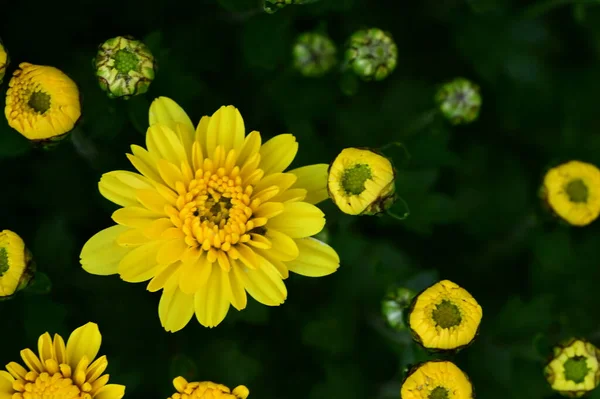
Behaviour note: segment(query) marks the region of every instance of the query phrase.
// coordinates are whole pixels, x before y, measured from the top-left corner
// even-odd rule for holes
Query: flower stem
[[[596,0],[548,0],[544,1],[541,1],[530,6],[523,11],[521,15],[524,18],[530,18],[532,19],[540,17],[556,8],[563,6],[569,5],[584,4],[600,4],[600,1]]]

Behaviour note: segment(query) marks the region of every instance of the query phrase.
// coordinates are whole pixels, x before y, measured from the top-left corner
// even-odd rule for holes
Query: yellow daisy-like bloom
[[[1,84],[5,75],[6,69],[9,63],[9,59],[8,54],[1,40],[0,41],[0,84]]]
[[[124,385],[108,384],[109,374],[103,374],[108,364],[106,356],[102,356],[95,360],[101,344],[101,335],[96,324],[90,322],[72,332],[66,344],[61,336],[55,333],[53,341],[48,332],[39,337],[38,343],[39,357],[30,349],[21,350],[21,356],[26,367],[12,361],[6,367],[7,371],[0,371],[0,399],[119,399],[123,397],[125,389]]]
[[[223,385],[210,382],[192,382],[190,383],[182,377],[178,377],[173,380],[173,384],[177,392],[168,399],[246,399],[249,394],[248,388],[242,385],[238,386],[231,391],[229,388]]]
[[[414,298],[409,310],[409,326],[416,340],[425,348],[435,350],[451,350],[458,349],[469,344],[476,336],[482,316],[482,308],[468,292],[451,281],[443,280],[426,289]]]
[[[552,359],[545,368],[545,375],[553,390],[570,397],[579,397],[596,388],[600,382],[600,369],[599,364],[600,354],[600,350],[590,343],[584,340],[578,339],[571,339],[564,344],[554,348]]]
[[[474,398],[474,394],[472,385],[465,373],[451,362],[434,360],[423,363],[413,368],[403,383],[401,389],[401,399],[469,399]]]
[[[321,231],[325,224],[324,214],[314,204],[327,198],[326,186],[327,164],[307,166],[284,172],[296,155],[298,145],[291,133],[279,135],[261,145],[261,135],[255,131],[246,136],[244,122],[238,110],[232,106],[222,107],[210,117],[203,117],[196,130],[183,110],[172,100],[162,97],[154,101],[150,109],[150,125],[146,139],[148,150],[134,145],[128,157],[140,174],[124,171],[106,173],[98,184],[102,195],[122,207],[111,216],[117,225],[99,232],[86,243],[81,252],[81,264],[86,271],[100,275],[119,274],[127,283],[151,280],[146,288],[153,292],[163,289],[159,307],[159,318],[166,331],[180,331],[194,315],[203,326],[214,327],[224,320],[230,305],[239,310],[246,308],[247,292],[264,305],[277,306],[284,302],[288,294],[283,279],[288,278],[288,271],[315,277],[331,274],[339,267],[339,256],[330,246],[312,237]]]
[[[72,130],[81,114],[79,92],[75,83],[66,75],[55,67],[34,65],[27,63],[21,63],[10,81],[6,96],[5,115],[10,126],[30,140],[37,141],[55,140]]]
[[[596,219],[600,213],[600,170],[594,165],[578,161],[571,161],[549,170],[544,178],[543,193],[548,203],[555,213],[570,224],[577,226],[583,226],[587,225]]]
[[[26,287],[33,275],[32,260],[31,254],[27,249],[21,237],[9,230],[0,231],[0,298],[5,297],[9,297],[19,290]]]
[[[395,200],[394,169],[390,161],[385,157],[367,149],[351,148],[345,148],[330,165],[328,180],[328,187],[329,195],[342,212],[352,215],[371,215],[383,212],[391,206]]]

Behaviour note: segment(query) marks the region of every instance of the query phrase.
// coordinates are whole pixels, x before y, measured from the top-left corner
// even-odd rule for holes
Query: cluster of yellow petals
[[[545,374],[553,390],[568,394],[575,397],[579,397],[596,388],[600,382],[600,350],[591,343],[580,339],[573,339],[562,345],[554,348],[554,355],[552,359],[545,368]],[[584,361],[587,372],[584,377],[574,380],[567,374],[566,365],[570,359],[576,359],[580,361]]]
[[[189,382],[182,377],[178,377],[173,380],[173,384],[177,392],[168,399],[246,399],[249,394],[248,388],[242,385],[238,386],[231,391],[228,387],[208,381],[202,382]]]
[[[7,371],[0,371],[0,399],[118,399],[123,398],[125,387],[121,385],[107,384],[110,376],[104,373],[108,365],[106,356],[102,356],[95,360],[101,343],[101,336],[96,324],[89,323],[73,331],[68,340],[66,346],[62,337],[55,334],[53,341],[48,333],[43,334],[38,341],[38,356],[30,349],[21,350],[21,356],[27,368],[15,362],[10,362],[6,367]]]
[[[417,337],[419,342],[426,348],[444,350],[456,349],[469,344],[476,337],[482,316],[482,308],[468,292],[456,284],[448,280],[443,280],[431,286],[418,295],[411,306],[409,325],[412,331]],[[460,321],[458,325],[444,328],[435,321],[434,312],[442,302],[454,307],[459,313]]]
[[[412,369],[410,373],[404,381],[401,388],[401,399],[472,399],[474,394],[472,385],[465,373],[453,363],[448,361],[439,361],[435,360],[423,363]]]
[[[0,232],[0,297],[6,297],[14,294],[19,289],[26,285],[32,275],[28,269],[31,260],[31,256],[22,239],[19,235],[9,230],[4,230]]]
[[[72,130],[81,115],[79,92],[76,83],[55,67],[34,65],[27,63],[21,63],[18,69],[14,71],[6,95],[5,115],[10,126],[30,140],[44,140],[54,138],[65,134]],[[42,98],[47,109],[42,112],[32,107],[32,96]]]

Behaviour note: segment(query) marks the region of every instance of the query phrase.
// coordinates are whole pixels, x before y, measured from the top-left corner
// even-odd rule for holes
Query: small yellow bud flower
[[[330,165],[328,179],[328,190],[331,198],[342,212],[352,215],[373,215],[383,212],[389,208],[395,200],[395,187],[394,183],[395,171],[389,159],[369,149],[351,148],[345,148]]]
[[[192,397],[195,399],[245,399],[249,396],[249,392],[248,388],[242,385],[238,386],[232,391],[227,387],[223,385],[210,382],[189,382],[184,378],[180,376],[173,380],[173,384],[177,392],[168,399],[180,399],[184,397]]]
[[[482,317],[482,308],[472,296],[465,290],[449,280],[443,280],[426,289],[415,297],[409,309],[409,326],[415,340],[425,348],[434,351],[456,350],[470,344],[476,336]]]
[[[433,360],[418,365],[412,368],[409,372],[401,387],[401,399],[471,399],[475,397],[472,385],[466,374],[453,363],[448,361]]]
[[[5,230],[0,233],[0,299],[10,297],[18,291],[26,287],[32,278],[34,266],[31,255],[20,236],[10,230]]]
[[[576,226],[585,226],[594,221],[600,213],[600,170],[594,165],[578,161],[570,161],[549,170],[545,176],[542,189],[542,194],[549,205],[555,213],[570,224]]]
[[[100,45],[95,61],[96,75],[101,88],[105,91],[110,98],[121,98],[126,99],[147,92],[155,76],[155,64],[153,55],[143,42],[127,37],[119,36],[110,39]]]
[[[9,64],[9,57],[7,52],[1,40],[0,41],[0,85],[2,82],[6,72],[6,70]]]
[[[580,397],[596,388],[600,382],[600,369],[599,365],[600,355],[600,350],[590,343],[584,340],[573,338],[558,346],[553,349],[553,356],[544,371],[547,379],[553,390],[554,390],[565,396],[572,397]]]
[[[79,92],[75,82],[62,72],[54,67],[21,63],[11,79],[6,95],[5,115],[9,125],[31,141],[39,143],[49,143],[63,139],[74,127],[81,115]]]

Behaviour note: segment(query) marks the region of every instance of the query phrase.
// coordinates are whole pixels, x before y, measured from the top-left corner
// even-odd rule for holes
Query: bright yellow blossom
[[[570,161],[549,170],[544,178],[543,193],[548,203],[555,213],[570,224],[577,226],[584,226],[594,221],[600,213],[600,170],[594,165],[578,161]]]
[[[312,237],[320,232],[325,224],[324,214],[314,204],[326,199],[326,164],[311,165],[285,172],[296,155],[298,144],[292,134],[279,135],[262,144],[260,133],[255,131],[246,136],[244,122],[238,110],[232,106],[222,107],[210,117],[203,117],[195,130],[187,114],[172,100],[162,97],[154,101],[150,109],[150,125],[146,138],[147,149],[134,145],[128,157],[139,173],[120,171],[105,173],[98,186],[102,195],[122,207],[111,216],[117,224],[98,233],[87,242],[81,251],[81,264],[86,271],[100,275],[118,274],[127,282],[149,281],[148,291],[163,290],[159,306],[159,317],[166,331],[181,330],[194,315],[203,326],[214,327],[224,320],[230,305],[239,310],[246,308],[247,293],[263,304],[273,306],[281,305],[288,295],[284,281],[290,271],[307,276],[324,276],[332,273],[339,267],[339,256],[330,246]]]
[[[369,215],[381,213],[392,205],[395,199],[394,169],[390,161],[382,155],[367,149],[351,148],[345,148],[336,158],[330,166],[328,178],[328,188],[330,196],[342,212],[352,215]]]
[[[458,349],[469,344],[476,336],[482,316],[482,308],[468,292],[451,281],[443,280],[431,286],[415,297],[409,309],[409,326],[416,340],[425,348],[435,350],[449,350]]]
[[[190,383],[182,377],[178,377],[173,380],[173,384],[177,392],[168,399],[246,399],[249,394],[248,388],[242,385],[238,386],[231,391],[229,388],[223,385],[210,382],[192,382]]]
[[[470,399],[474,398],[474,394],[472,385],[465,373],[454,364],[448,361],[443,361],[435,360],[423,363],[413,368],[404,381],[401,388],[401,399]]]
[[[5,115],[10,126],[16,130],[28,139],[34,141],[55,141],[73,129],[81,114],[79,92],[75,83],[66,75],[55,67],[34,65],[27,63],[21,63],[11,79],[6,95]]]
[[[108,365],[106,356],[102,356],[96,359],[101,343],[101,335],[96,324],[90,322],[72,332],[66,344],[61,336],[55,333],[53,341],[48,332],[39,337],[38,344],[38,356],[30,349],[21,350],[21,356],[26,367],[11,361],[6,367],[8,371],[0,371],[0,399],[120,399],[124,396],[125,386],[115,384],[107,384],[110,375],[104,373]]]
[[[555,347],[553,351],[553,357],[545,369],[545,375],[553,390],[570,397],[580,397],[597,387],[600,382],[600,368],[599,364],[600,356],[600,350],[590,343],[584,340],[578,339],[572,339],[561,345]]]
[[[33,275],[33,266],[31,253],[27,249],[21,237],[9,230],[0,231],[0,298],[5,297],[9,297],[19,290],[26,287]]]

